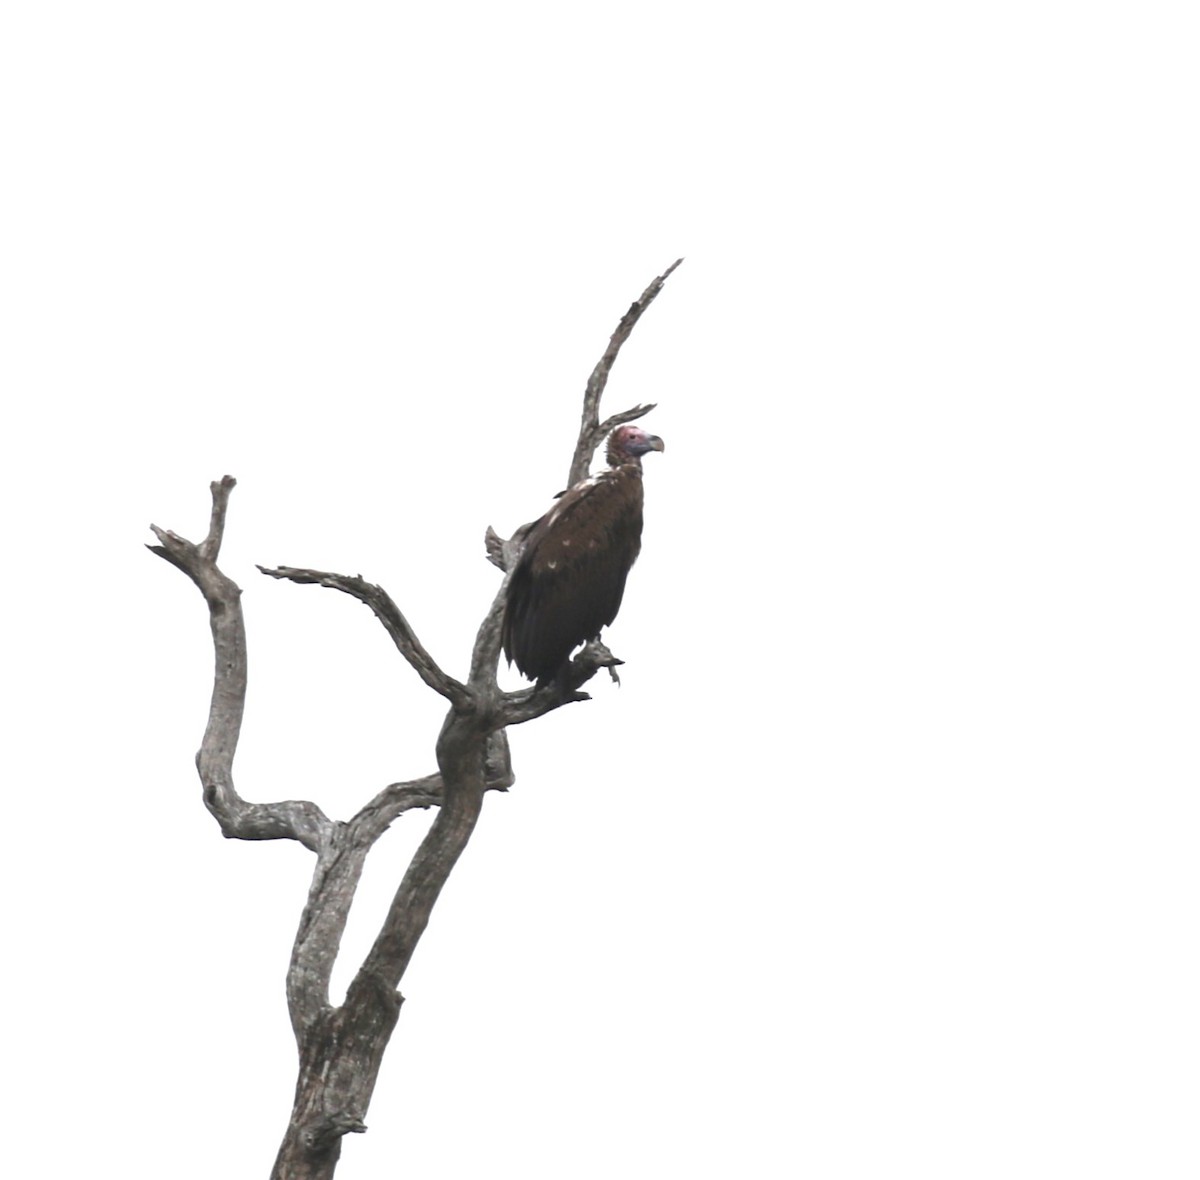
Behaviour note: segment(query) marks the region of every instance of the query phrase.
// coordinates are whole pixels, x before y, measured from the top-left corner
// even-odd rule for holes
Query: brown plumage
[[[546,682],[561,673],[575,647],[598,637],[601,628],[613,622],[621,604],[627,575],[640,550],[643,519],[642,456],[651,450],[664,451],[662,440],[632,425],[618,427],[609,437],[607,449],[608,470],[580,482],[561,496],[556,505],[530,528],[521,557],[511,579],[502,636],[505,655],[528,678]]]

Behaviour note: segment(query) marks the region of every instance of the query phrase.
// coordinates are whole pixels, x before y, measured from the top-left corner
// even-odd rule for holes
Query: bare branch
[[[307,901],[295,937],[287,979],[287,992],[289,1013],[298,1044],[303,1049],[307,1035],[330,1011],[330,980],[367,855],[392,822],[407,810],[437,806],[442,800],[442,780],[439,774],[410,782],[391,784],[378,794],[348,824],[338,825],[332,840],[324,847],[315,867]]]
[[[496,671],[498,666],[502,643],[503,621],[507,598],[509,576],[506,575],[477,631],[473,646],[469,682],[473,690],[483,699],[494,699],[497,691]],[[511,556],[510,569],[516,562],[507,544],[504,551]]]
[[[218,558],[224,530],[229,498],[232,490],[236,485],[236,478],[226,475],[221,480],[210,485],[213,499],[208,534],[200,546],[201,557],[207,562],[214,565]]]
[[[438,773],[410,781],[393,783],[384,788],[346,824],[337,826],[333,840],[324,848],[316,866],[308,898],[295,939],[287,984],[289,1011],[299,1043],[305,1034],[328,1009],[330,980],[350,910],[368,852],[389,827],[405,811],[440,806],[445,796],[443,776]],[[484,791],[506,791],[514,781],[507,738],[502,730],[489,735],[486,742]]]
[[[490,524],[485,531],[485,550],[488,560],[502,570],[508,570],[508,565],[505,553],[506,542],[497,534]]]
[[[481,716],[450,711],[437,742],[438,763],[443,785],[443,800],[433,823],[414,855],[399,886],[377,938],[347,992],[347,1008],[371,1002],[372,993],[379,988],[394,989],[402,978],[440,892],[472,833],[479,816],[488,782],[488,766],[497,752]]]
[[[438,773],[418,779],[389,784],[358,812],[348,824],[364,839],[374,842],[398,816],[409,810],[441,805],[444,793],[443,777]],[[488,735],[485,768],[485,791],[507,791],[515,782],[507,738],[502,729]]]
[[[656,408],[656,402],[637,406],[630,409],[610,416],[599,425],[594,432],[595,438],[593,449],[602,441],[618,426],[641,418]]]
[[[488,560],[502,570],[506,571],[514,566],[521,553],[526,536],[536,522],[529,522],[517,528],[508,540],[501,538],[490,525],[485,532],[485,549]]]
[[[367,582],[360,576],[348,576],[309,569],[286,567],[266,568],[260,565],[258,570],[269,577],[304,584],[315,584],[342,591],[369,606],[382,623],[400,652],[427,685],[458,707],[469,708],[473,702],[471,694],[465,686],[442,671],[420,642],[412,628],[392,599],[382,587]]]
[[[268,804],[247,803],[236,791],[231,771],[243,717],[247,680],[246,640],[239,587],[217,568],[216,561],[222,541],[229,496],[237,481],[227,476],[211,485],[213,504],[208,534],[199,546],[171,531],[150,525],[160,544],[146,547],[183,571],[198,586],[208,604],[215,656],[214,685],[206,731],[196,758],[205,803],[226,837],[249,840],[294,839],[316,853],[330,836],[333,825],[313,802],[292,800]]]
[[[599,423],[599,405],[612,367],[621,347],[628,338],[643,313],[658,295],[667,279],[684,259],[678,259],[650,284],[623,316],[589,379],[585,390],[579,436],[569,472],[567,487],[572,487],[586,476],[596,447],[608,431],[616,426],[640,417],[654,407],[640,407],[611,417],[602,429]]]
[[[386,830],[394,820],[408,810],[425,809],[439,804],[442,797],[442,780],[440,774],[433,774],[417,780],[392,783],[385,787],[356,813],[350,824],[373,841]]]
[[[591,641],[582,648],[571,661],[563,678],[549,683],[540,683],[532,688],[504,694],[499,712],[500,723],[506,726],[518,724],[540,717],[566,704],[586,701],[592,698],[579,689],[602,669],[608,669],[615,679],[615,668],[623,664],[601,641]]]
[[[322,850],[314,870],[308,896],[295,937],[286,983],[289,1014],[298,1045],[303,1048],[306,1035],[329,1009],[329,983],[351,906],[371,844],[352,839],[345,825],[338,825],[331,839]]]

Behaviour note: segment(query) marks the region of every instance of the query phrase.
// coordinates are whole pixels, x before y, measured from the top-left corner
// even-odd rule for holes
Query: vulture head
[[[615,468],[631,462],[640,466],[641,457],[651,451],[663,452],[665,448],[662,439],[634,425],[624,425],[615,429],[609,436],[606,454],[608,464]]]

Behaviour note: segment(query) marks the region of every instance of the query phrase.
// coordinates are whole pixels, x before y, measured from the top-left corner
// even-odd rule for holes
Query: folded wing
[[[503,630],[504,655],[529,679],[547,680],[564,666],[575,647],[598,636],[603,627],[612,623],[620,608],[627,576],[640,550],[643,519],[643,487],[640,466],[629,464],[606,471],[573,487],[532,527],[511,581]]]

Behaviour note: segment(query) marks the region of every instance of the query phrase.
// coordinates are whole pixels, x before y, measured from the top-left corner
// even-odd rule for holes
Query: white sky
[[[505,532],[542,511],[565,478],[583,384],[619,316],[655,273],[687,256],[617,362],[605,410],[653,399],[666,454],[648,458],[646,546],[610,641],[627,662],[623,686],[512,734],[518,787],[493,798],[417,952],[365,1135],[346,1143],[340,1179],[752,1177],[765,1180],[1195,1177],[1200,1049],[1196,369],[1200,237],[1195,32],[1187,4],[478,5],[45,3],[8,5],[0,25],[5,533],[8,1031],[6,1109],[33,1178],[90,1175],[98,1159],[129,1177],[266,1177],[288,1114],[295,1067],[282,981],[312,859],[298,845],[224,842],[202,805],[192,766],[212,681],[204,604],[181,575],[143,550],[149,521],[199,537],[213,477],[237,475],[222,566],[245,588],[252,681],[236,780],[247,798],[309,797],[344,818],[387,782],[429,772],[442,703],[419,684],[364,608],[337,594],[264,580],[253,563],[321,566],[382,581],[447,670],[460,675],[498,575],[482,558],[485,526]],[[337,977],[344,986],[426,821],[406,816],[376,850]]]

